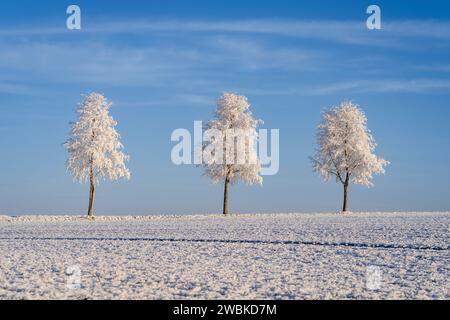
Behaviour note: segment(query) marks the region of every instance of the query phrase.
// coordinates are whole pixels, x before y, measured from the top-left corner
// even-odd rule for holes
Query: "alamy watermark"
[[[66,25],[67,29],[72,30],[80,30],[81,28],[81,10],[79,6],[77,5],[71,5],[67,7],[66,12],[66,13],[71,15],[66,19]]]
[[[367,7],[366,13],[371,15],[366,19],[366,25],[369,30],[380,30],[381,28],[381,10],[379,6],[377,5],[371,5]]]
[[[274,175],[278,173],[279,169],[279,129],[270,129],[270,154],[269,151],[269,129],[252,130],[232,129],[221,130],[213,129],[204,129],[202,121],[194,121],[193,138],[189,130],[182,128],[175,129],[171,135],[171,142],[179,142],[172,147],[171,156],[171,160],[175,165],[188,164],[200,165],[221,164],[254,164],[259,161],[261,165],[261,175]]]
[[[81,268],[77,265],[72,265],[68,267],[67,267],[65,272],[67,277],[66,285],[67,289],[73,290],[76,289],[80,289],[81,287]]]
[[[382,276],[382,272],[379,266],[371,265],[366,267],[366,288],[369,290],[378,290],[381,288]]]

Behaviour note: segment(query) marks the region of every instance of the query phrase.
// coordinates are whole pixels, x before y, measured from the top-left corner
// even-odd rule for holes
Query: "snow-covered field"
[[[450,299],[450,260],[449,237],[450,213],[353,213],[344,216],[335,214],[300,214],[234,215],[227,217],[215,215],[123,217],[99,217],[94,222],[75,216],[0,217],[0,299],[7,299],[142,299],[380,299]]]

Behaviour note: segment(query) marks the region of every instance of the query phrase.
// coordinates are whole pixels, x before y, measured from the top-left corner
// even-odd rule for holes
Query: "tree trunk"
[[[225,180],[224,191],[224,195],[223,210],[223,214],[226,215],[228,214],[228,189],[230,180],[229,178],[229,174],[227,173]]]
[[[344,184],[344,196],[343,207],[342,211],[345,212],[347,211],[348,205],[348,193],[349,179],[349,175],[347,172],[346,177]]]
[[[95,187],[95,179],[93,169],[93,164],[91,161],[90,170],[90,190],[89,201],[88,214],[88,218],[93,218],[93,207],[94,203]]]

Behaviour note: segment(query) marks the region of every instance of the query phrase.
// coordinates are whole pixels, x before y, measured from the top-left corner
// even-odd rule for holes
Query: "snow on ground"
[[[76,216],[30,216],[14,217],[0,216],[0,299],[285,299],[450,299],[450,258],[449,237],[450,213],[419,213],[354,213],[345,215],[329,214],[304,214],[234,215],[227,217],[216,215],[122,217],[99,217],[92,221]]]

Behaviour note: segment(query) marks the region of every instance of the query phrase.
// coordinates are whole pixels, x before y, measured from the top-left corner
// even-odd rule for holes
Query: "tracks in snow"
[[[313,241],[291,240],[259,240],[237,239],[201,239],[167,238],[126,237],[47,237],[2,237],[0,240],[21,240],[60,241],[141,241],[164,242],[182,242],[205,243],[231,243],[254,244],[269,244],[292,245],[305,245],[343,247],[369,248],[392,249],[425,250],[445,251],[450,250],[450,246],[444,247],[420,245],[406,245],[375,243],[364,243],[342,242],[323,242]]]

